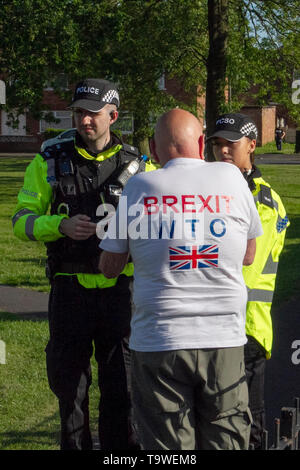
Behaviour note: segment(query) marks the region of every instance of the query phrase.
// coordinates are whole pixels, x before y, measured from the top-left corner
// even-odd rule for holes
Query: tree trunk
[[[147,155],[150,159],[151,155],[150,156],[149,142],[148,137],[144,137],[146,138],[140,140],[137,142],[137,146],[142,154]]]
[[[213,131],[216,119],[221,112],[225,101],[226,79],[227,57],[228,29],[228,18],[229,0],[208,0],[208,18],[209,40],[209,53],[207,63],[206,101],[206,135],[209,136]],[[211,161],[214,160],[210,145],[207,145],[207,159]]]
[[[142,117],[138,115],[138,112],[134,117],[134,128],[133,141],[133,145],[139,148],[139,149],[142,154],[146,154],[150,158],[149,141],[146,130],[148,126],[148,116],[146,117],[143,115]]]

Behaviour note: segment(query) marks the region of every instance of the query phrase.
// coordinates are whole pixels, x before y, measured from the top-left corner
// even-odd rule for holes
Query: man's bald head
[[[177,108],[171,110],[160,117],[156,125],[154,140],[154,154],[161,164],[163,166],[169,160],[175,158],[202,158],[202,150],[201,146],[202,142],[202,128],[198,119],[193,115],[187,111]]]

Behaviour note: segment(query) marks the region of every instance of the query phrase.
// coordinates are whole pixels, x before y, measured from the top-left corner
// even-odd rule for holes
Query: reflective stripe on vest
[[[270,253],[265,265],[263,269],[262,274],[277,274],[278,262],[273,261],[272,254],[273,253]]]
[[[23,209],[22,209],[18,212],[12,217],[12,225],[14,226],[18,219],[23,216],[28,214],[35,215],[31,210],[25,208]]]
[[[26,219],[25,226],[25,233],[28,238],[33,241],[36,241],[36,237],[35,239],[33,232],[34,228],[34,223],[37,218],[39,218],[39,216],[37,215],[31,215]]]
[[[248,289],[248,301],[263,302],[272,302],[274,292],[272,291],[260,289]]]

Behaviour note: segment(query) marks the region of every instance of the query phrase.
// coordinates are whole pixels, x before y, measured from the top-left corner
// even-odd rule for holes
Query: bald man
[[[116,214],[100,247],[104,250],[101,256],[100,269],[108,277],[115,277],[131,255],[135,267],[134,286],[134,310],[131,329],[133,407],[140,440],[144,450],[177,450],[248,449],[251,416],[248,407],[248,396],[244,370],[243,347],[246,341],[245,330],[245,313],[247,294],[242,274],[242,264],[251,264],[255,254],[255,238],[262,233],[260,221],[251,194],[243,177],[237,168],[222,162],[208,163],[203,160],[203,143],[200,123],[192,114],[180,109],[174,109],[160,117],[156,127],[151,151],[163,168],[151,173],[133,176],[126,186]]]

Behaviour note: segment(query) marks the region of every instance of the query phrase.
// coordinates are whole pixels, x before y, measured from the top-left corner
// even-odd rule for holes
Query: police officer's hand
[[[90,221],[90,217],[82,214],[78,214],[68,219],[64,218],[60,223],[59,230],[64,234],[74,240],[85,240],[96,233],[96,223]]]

